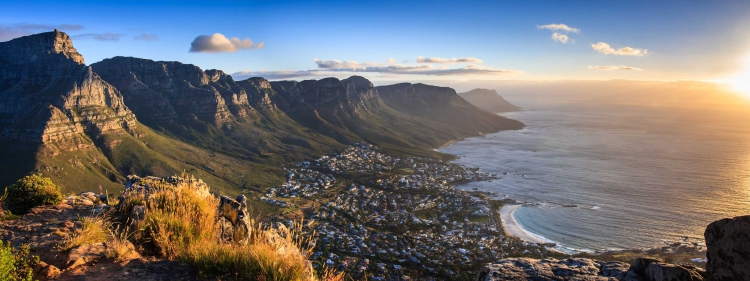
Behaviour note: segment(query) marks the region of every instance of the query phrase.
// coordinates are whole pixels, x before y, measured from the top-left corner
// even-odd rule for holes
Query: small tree
[[[13,213],[19,215],[27,213],[31,208],[42,205],[55,205],[61,203],[62,199],[62,195],[58,186],[53,183],[50,179],[40,174],[35,174],[24,177],[6,188],[6,192],[5,207]]]

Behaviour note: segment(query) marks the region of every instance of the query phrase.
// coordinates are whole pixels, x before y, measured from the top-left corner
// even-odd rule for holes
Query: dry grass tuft
[[[133,240],[143,247],[170,259],[182,261],[193,265],[206,277],[218,277],[222,279],[255,280],[320,280],[308,260],[313,245],[312,240],[313,235],[302,235],[302,221],[290,228],[282,226],[274,228],[253,222],[249,233],[250,241],[246,244],[226,244],[219,241],[217,218],[218,200],[193,180],[188,180],[175,185],[154,183],[159,188],[147,197],[134,194],[134,199],[124,198],[122,202],[129,205],[119,210],[130,210],[133,205],[142,205],[146,207],[143,218],[131,226],[136,231]],[[343,280],[343,275],[330,272],[324,274],[325,280]]]
[[[81,245],[97,243],[103,243],[109,240],[110,234],[111,223],[105,216],[98,216],[96,217],[85,217],[78,219],[82,224],[81,228],[77,229],[65,238],[60,246],[61,250],[69,250]]]
[[[122,261],[131,259],[136,258],[140,256],[137,252],[133,244],[128,240],[129,236],[129,232],[127,228],[121,231],[117,228],[110,232],[110,239],[107,244],[106,256],[115,260],[116,261]]]

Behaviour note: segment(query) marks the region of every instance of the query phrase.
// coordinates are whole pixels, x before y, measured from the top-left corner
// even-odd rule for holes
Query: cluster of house
[[[471,278],[483,264],[509,256],[524,256],[539,257],[549,254],[548,246],[529,243],[504,235],[494,208],[498,207],[485,194],[455,189],[453,185],[469,181],[498,179],[496,176],[457,165],[424,158],[409,158],[401,159],[378,152],[373,145],[357,144],[339,154],[322,157],[312,163],[302,162],[289,171],[286,184],[271,190],[268,195],[311,197],[320,204],[307,218],[310,233],[314,233],[316,244],[311,259],[315,266],[326,266],[346,271],[356,279],[366,276],[372,280],[403,280],[409,276],[431,275],[440,278],[460,279]],[[337,185],[335,176],[322,171],[338,174],[348,173],[358,175],[358,181],[340,180]],[[326,192],[330,196],[316,196]]]
[[[270,189],[265,197],[272,198],[277,197],[288,198],[303,197],[308,198],[321,194],[333,186],[337,179],[332,175],[324,173],[308,168],[302,168],[296,167],[292,169],[284,169],[287,173],[286,180],[283,184]],[[307,162],[303,162],[305,167],[309,167],[311,163]]]

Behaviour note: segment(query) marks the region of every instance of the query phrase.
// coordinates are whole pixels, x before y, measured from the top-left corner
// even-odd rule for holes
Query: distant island
[[[473,105],[486,111],[496,113],[517,111],[522,110],[522,108],[512,104],[499,95],[496,90],[479,88],[463,93],[457,94]]]

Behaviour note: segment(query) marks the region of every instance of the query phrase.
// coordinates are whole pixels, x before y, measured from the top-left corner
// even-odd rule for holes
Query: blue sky
[[[0,3],[0,42],[24,33],[41,32],[43,28],[29,29],[29,25],[59,26],[63,24],[80,26],[64,30],[74,38],[74,45],[89,63],[119,55],[196,64],[204,69],[221,69],[240,78],[250,75],[261,75],[298,80],[323,76],[346,76],[358,74],[376,81],[467,80],[651,79],[664,80],[710,80],[721,79],[746,67],[743,63],[750,52],[750,2],[745,1],[354,1],[4,1]],[[253,47],[222,52],[188,52],[197,36],[216,34],[254,41]],[[418,56],[429,58],[476,58],[482,63],[416,63]],[[620,48],[647,49],[645,56],[618,55]],[[575,32],[537,28],[548,24],[561,24],[581,31]],[[591,46],[600,42],[610,45],[610,55],[597,51]],[[551,39],[554,32],[568,37],[567,43]],[[150,41],[133,39],[143,35]],[[261,41],[264,48],[256,48]]]

